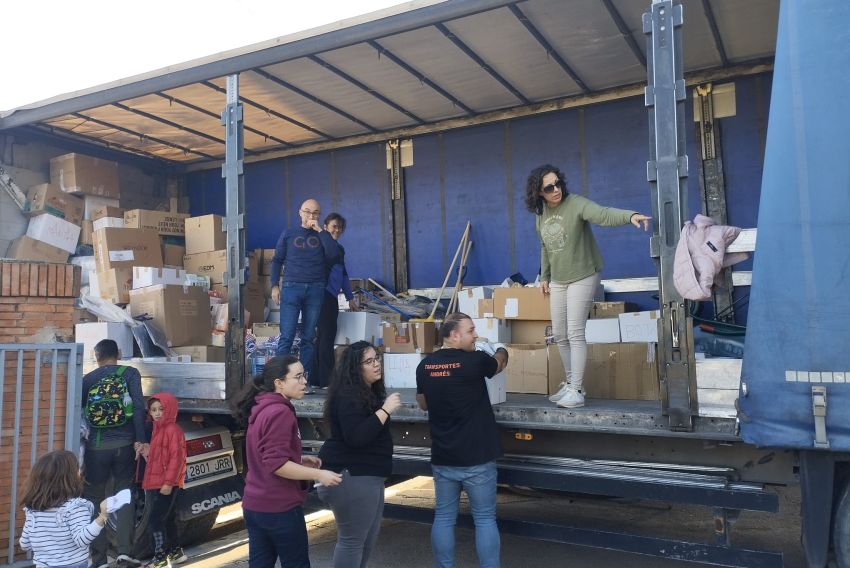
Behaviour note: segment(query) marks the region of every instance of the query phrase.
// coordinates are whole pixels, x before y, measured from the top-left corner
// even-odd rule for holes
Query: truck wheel
[[[177,528],[178,536],[181,546],[188,546],[202,541],[209,533],[215,524],[218,514],[218,510],[214,510],[185,521],[177,520]]]
[[[217,509],[181,522],[178,518],[176,522],[177,537],[181,546],[186,547],[201,541],[210,531],[215,524],[218,514]],[[154,551],[149,527],[150,507],[145,507],[144,492],[140,492],[140,499],[136,502],[137,520],[135,528],[133,547],[134,557],[140,559],[152,557]]]
[[[844,484],[841,491],[839,500],[835,510],[833,526],[833,547],[836,561],[839,568],[850,568],[850,480]]]

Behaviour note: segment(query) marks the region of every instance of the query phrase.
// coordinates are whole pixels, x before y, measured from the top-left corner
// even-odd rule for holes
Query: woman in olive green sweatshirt
[[[565,369],[566,381],[558,392],[549,399],[563,407],[573,408],[584,406],[583,379],[587,355],[585,332],[587,318],[600,277],[603,262],[590,227],[591,223],[603,226],[616,226],[632,224],[647,231],[650,218],[637,212],[601,206],[586,198],[568,193],[563,173],[552,165],[543,165],[533,170],[528,177],[526,189],[526,207],[536,215],[536,229],[541,242],[541,290],[544,295],[549,295],[553,334]]]

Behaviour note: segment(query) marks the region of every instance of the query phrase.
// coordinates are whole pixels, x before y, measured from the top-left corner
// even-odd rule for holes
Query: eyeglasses
[[[308,216],[317,218],[321,215],[321,211],[313,211],[305,209],[301,209],[300,212]]]
[[[299,382],[303,380],[305,381],[308,380],[308,374],[307,372],[303,372],[295,375],[291,377],[287,377],[285,376],[278,379],[276,380],[280,380],[284,381],[288,379],[289,378],[294,379]]]
[[[547,185],[542,188],[542,192],[548,194],[553,193],[556,188],[563,191],[565,185],[562,180],[559,180],[554,183]]]
[[[376,356],[363,360],[361,363],[364,365],[368,366],[382,363],[382,360],[380,356]]]

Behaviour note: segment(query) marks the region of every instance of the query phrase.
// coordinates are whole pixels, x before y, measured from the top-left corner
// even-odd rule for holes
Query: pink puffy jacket
[[[706,300],[712,297],[711,289],[717,277],[722,269],[747,259],[749,255],[744,252],[726,254],[726,247],[736,239],[742,229],[735,227],[718,225],[709,217],[697,214],[693,222],[688,221],[684,224],[675,254],[674,265],[674,287],[687,300]]]

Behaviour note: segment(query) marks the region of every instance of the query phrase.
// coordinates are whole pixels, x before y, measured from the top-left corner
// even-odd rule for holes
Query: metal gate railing
[[[52,344],[0,344],[0,550],[6,549],[5,559],[0,555],[0,568],[6,568],[32,565],[32,560],[24,560],[21,553],[16,554],[17,542],[23,522],[23,515],[18,502],[24,481],[36,459],[48,451],[65,448],[79,456],[80,434],[82,374],[82,345],[56,343]]]

